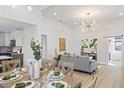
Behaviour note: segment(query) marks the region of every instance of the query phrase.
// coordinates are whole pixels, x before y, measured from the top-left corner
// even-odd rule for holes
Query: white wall
[[[80,52],[80,48],[81,42],[80,42],[82,38],[98,38],[98,42],[97,55],[98,63],[105,64],[109,63],[108,62],[108,43],[109,45],[108,40],[108,38],[104,38],[107,36],[120,35],[124,34],[124,26],[123,28],[124,23],[124,19],[119,19],[121,20],[114,20],[110,22],[111,21],[99,23],[98,26],[97,30],[92,32],[84,32],[79,29],[74,29],[73,37],[74,37],[73,39],[74,43],[74,47],[73,51],[74,49],[73,53],[79,54]]]
[[[33,59],[33,55],[31,54],[33,54],[32,51],[31,47],[30,46],[30,42],[32,38],[36,38],[36,34],[38,34],[33,32],[36,31],[36,26],[32,26],[32,27],[25,28],[22,35],[23,39],[22,40],[23,51],[24,57],[24,61],[25,63],[23,64],[27,64],[27,62],[31,59]]]

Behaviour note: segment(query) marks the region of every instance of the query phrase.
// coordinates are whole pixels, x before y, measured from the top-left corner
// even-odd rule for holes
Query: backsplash
[[[0,46],[0,53],[2,53],[15,52],[20,53],[22,49],[22,46],[11,47],[9,46]]]
[[[0,53],[4,53],[11,52],[11,47],[9,46],[0,46]]]
[[[15,46],[17,47],[12,47],[12,52],[15,52],[20,53],[20,49],[22,49],[22,47],[20,46]]]

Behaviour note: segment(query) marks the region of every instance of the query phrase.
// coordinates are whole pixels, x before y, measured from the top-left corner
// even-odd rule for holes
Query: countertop
[[[0,56],[0,60],[7,59],[12,59],[12,57],[6,56]]]

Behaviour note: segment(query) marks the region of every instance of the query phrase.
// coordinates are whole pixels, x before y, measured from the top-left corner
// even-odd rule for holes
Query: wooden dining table
[[[15,84],[19,82],[29,80],[29,75],[27,71],[23,72],[20,72],[20,76],[22,76],[22,78],[15,80],[14,80],[10,82],[4,83],[0,83],[0,87],[3,88],[10,88]],[[74,77],[65,75],[63,79],[61,80],[63,81],[67,83],[67,84],[71,86],[71,88],[80,88],[81,86],[82,79],[81,79]],[[46,73],[47,74],[48,71],[44,72],[40,72],[40,78],[34,80],[37,81],[40,83],[40,88],[42,88],[44,84],[43,81],[43,77]],[[4,73],[0,73],[0,77],[5,75],[11,72],[2,72]]]

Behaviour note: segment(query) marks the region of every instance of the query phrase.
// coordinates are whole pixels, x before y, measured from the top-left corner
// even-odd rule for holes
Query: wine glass
[[[19,67],[15,69],[15,72],[18,76],[20,73],[20,67]]]
[[[46,86],[49,82],[49,74],[45,75],[43,77],[43,84],[45,88]]]
[[[34,73],[30,74],[30,78],[33,82],[34,80]]]
[[[17,75],[20,74],[20,68],[19,67],[14,69],[13,68],[12,73],[13,73]]]

